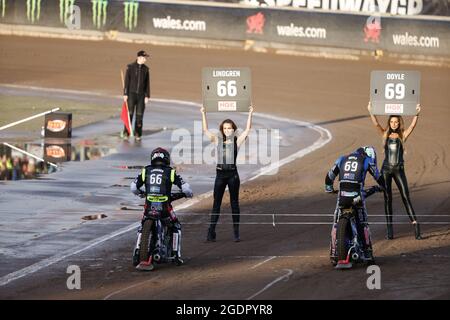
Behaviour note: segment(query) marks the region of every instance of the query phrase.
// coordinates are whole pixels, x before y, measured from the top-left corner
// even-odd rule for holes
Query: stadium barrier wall
[[[351,49],[372,51],[381,50],[394,53],[450,57],[450,17],[416,16],[388,16],[384,15],[370,16],[363,14],[319,11],[284,8],[268,8],[243,6],[210,2],[175,2],[167,3],[159,1],[69,0],[42,1],[38,0],[0,0],[0,25],[36,26],[67,29],[67,34],[76,31],[69,28],[66,23],[70,18],[70,5],[73,4],[80,8],[80,31],[114,31],[127,34],[183,38],[205,39],[227,41],[250,41],[306,46]]]

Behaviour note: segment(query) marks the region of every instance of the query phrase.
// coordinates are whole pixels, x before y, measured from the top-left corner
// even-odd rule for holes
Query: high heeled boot
[[[392,215],[387,215],[386,218],[387,226],[387,230],[386,239],[391,240],[394,238],[393,229]]]
[[[234,236],[234,240],[235,242],[239,242],[240,241],[239,230],[239,226],[238,224],[234,224],[233,227]]]
[[[415,238],[416,240],[420,240],[422,239],[420,229],[419,223],[415,223],[414,225],[415,231]]]
[[[211,226],[208,228],[207,239],[205,239],[209,242],[214,242],[216,241],[216,237],[215,226]]]

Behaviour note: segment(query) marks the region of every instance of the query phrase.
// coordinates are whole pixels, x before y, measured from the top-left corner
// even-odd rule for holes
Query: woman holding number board
[[[201,107],[203,130],[204,132],[216,146],[217,158],[216,175],[214,189],[214,200],[212,209],[210,226],[207,235],[207,241],[216,241],[216,235],[215,229],[219,218],[222,201],[226,186],[228,185],[232,214],[234,237],[235,242],[240,242],[239,229],[240,212],[239,203],[239,194],[240,182],[239,175],[237,170],[236,161],[238,149],[246,139],[249,134],[251,128],[252,122],[253,107],[250,105],[246,129],[237,137],[236,135],[237,126],[232,120],[228,119],[224,120],[220,125],[220,134],[216,135],[209,131],[207,123],[205,108]]]
[[[373,123],[383,137],[383,141],[385,158],[382,167],[382,173],[386,182],[385,201],[385,212],[387,223],[387,239],[393,239],[392,210],[392,180],[393,178],[398,188],[408,215],[415,228],[415,239],[421,240],[420,228],[410,199],[407,181],[404,169],[404,161],[403,157],[404,149],[403,145],[411,134],[416,126],[421,108],[419,103],[416,108],[417,112],[410,126],[405,131],[403,117],[396,115],[391,115],[388,120],[386,129],[382,127],[375,115],[372,114],[371,108],[371,104],[369,101],[368,108]]]

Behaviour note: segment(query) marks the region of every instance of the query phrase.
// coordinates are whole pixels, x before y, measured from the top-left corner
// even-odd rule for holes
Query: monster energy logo
[[[37,22],[40,18],[40,14],[41,0],[27,0],[26,7],[27,5],[27,19],[33,23],[34,23],[36,19]]]
[[[107,10],[108,1],[106,0],[92,0],[92,5],[93,23],[95,27],[96,25],[97,29],[99,29],[106,24]]]
[[[125,28],[127,28],[131,31],[133,29],[137,27],[138,13],[139,3],[135,1],[127,1],[129,2],[124,2],[124,20]]]
[[[72,11],[71,9],[73,8],[75,1],[76,0],[60,0],[59,6],[60,12],[60,21],[61,23],[65,23],[69,17]]]

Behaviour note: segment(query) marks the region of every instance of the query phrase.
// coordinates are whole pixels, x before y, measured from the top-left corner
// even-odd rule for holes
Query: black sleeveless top
[[[386,140],[385,147],[384,152],[385,150],[385,157],[383,165],[387,165],[392,166],[402,165],[404,162],[403,156],[403,152],[404,152],[402,143],[400,139],[398,138],[387,138]]]
[[[234,136],[234,143],[225,143],[225,140],[220,139],[217,147],[217,164],[216,169],[223,171],[233,171],[237,170],[236,164],[237,154],[238,153],[237,138],[238,137]],[[222,140],[222,143],[219,142]]]

